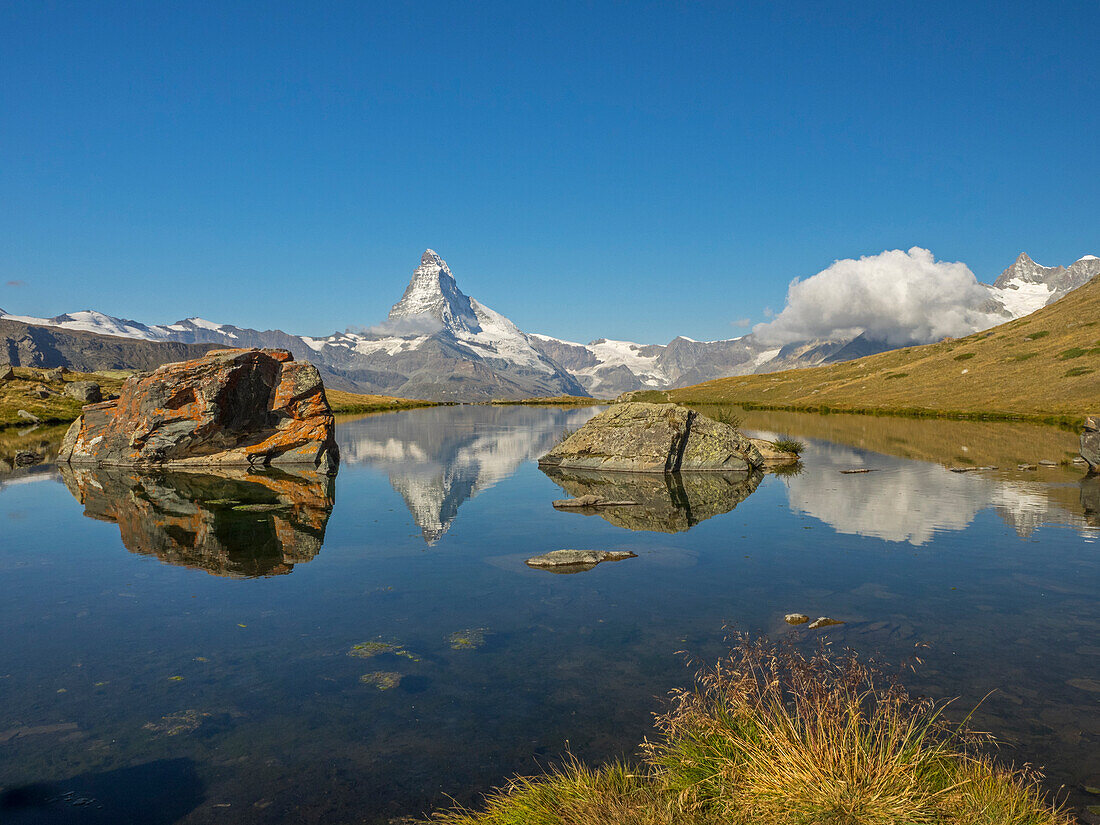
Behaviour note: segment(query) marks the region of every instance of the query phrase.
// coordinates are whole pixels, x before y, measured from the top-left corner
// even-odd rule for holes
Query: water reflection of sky
[[[566,748],[593,762],[633,754],[667,691],[690,680],[678,650],[710,662],[722,654],[725,624],[756,633],[785,634],[784,612],[840,617],[827,638],[887,661],[902,662],[923,642],[924,666],[906,682],[968,710],[983,700],[977,722],[1008,740],[1007,758],[1045,765],[1053,784],[1076,789],[1100,772],[1100,722],[1093,687],[1100,654],[1100,559],[1094,551],[1100,488],[1069,468],[953,474],[932,460],[913,460],[783,429],[809,443],[800,475],[647,483],[640,512],[569,513],[551,507],[565,492],[631,480],[548,477],[532,460],[594,410],[462,407],[370,416],[339,425],[343,464],[336,482],[244,478],[227,485],[194,478],[73,479],[72,493],[49,466],[8,474],[0,497],[0,787],[37,781],[110,802],[117,793],[157,804],[158,788],[188,801],[182,823],[246,822],[355,821],[382,823],[457,799],[466,804],[513,773],[537,771]],[[530,555],[563,548],[629,550],[638,556],[572,576],[552,576],[523,564]],[[353,645],[370,641],[402,644],[416,660],[389,653],[368,660],[348,655]],[[399,686],[384,692],[362,678],[377,672],[400,674]],[[472,650],[451,647],[456,632],[480,640]],[[161,781],[168,772],[188,779],[183,789]],[[876,467],[866,475],[841,475],[849,467]]]

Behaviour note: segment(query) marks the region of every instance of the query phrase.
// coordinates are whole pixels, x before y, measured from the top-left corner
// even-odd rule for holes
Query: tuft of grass
[[[909,373],[905,372],[900,372],[896,373],[892,373],[885,375],[884,380],[901,379],[909,376]]]
[[[1031,333],[1025,336],[1026,339],[1031,340],[1037,340],[1047,336],[1051,333],[1048,329],[1035,332]]]
[[[712,408],[708,408],[705,413],[708,418],[727,425],[736,429],[740,429],[742,425],[742,417],[735,410],[735,408],[727,406],[717,406]]]
[[[803,442],[795,440],[788,436],[783,436],[772,443],[778,450],[799,455],[804,451],[805,446]]]
[[[1094,369],[1086,367],[1079,366],[1077,367],[1073,367],[1063,374],[1063,377],[1072,377],[1084,375],[1094,372]]]
[[[750,825],[896,825],[901,822],[916,825],[1071,825],[1072,816],[1051,806],[1040,789],[1038,775],[1001,767],[981,753],[987,739],[945,721],[944,706],[912,698],[898,683],[848,651],[836,655],[824,644],[808,657],[791,645],[739,637],[729,657],[698,674],[694,688],[674,693],[670,708],[656,719],[656,738],[643,744],[641,767],[617,764],[593,770],[573,758],[540,778],[518,778],[489,796],[482,812],[460,809],[435,814],[435,821],[455,825],[673,825]]]
[[[975,357],[975,353],[971,352],[963,353],[958,355],[954,356],[953,360],[958,361],[963,361],[968,360]]]

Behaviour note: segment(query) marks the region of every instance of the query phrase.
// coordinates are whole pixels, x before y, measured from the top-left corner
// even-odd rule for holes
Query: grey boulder
[[[102,401],[102,393],[100,385],[91,381],[77,381],[65,385],[64,394],[84,404],[96,404]]]
[[[760,453],[740,431],[726,424],[712,420],[692,410],[673,404],[632,402],[617,405],[598,415],[539,459],[539,466],[591,470],[669,473],[703,470],[746,471],[763,467],[764,462]]]

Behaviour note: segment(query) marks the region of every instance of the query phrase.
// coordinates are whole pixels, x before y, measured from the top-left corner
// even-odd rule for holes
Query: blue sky
[[[990,281],[1022,250],[1048,265],[1100,253],[1096,190],[1100,175],[1100,83],[1090,51],[1100,24],[1097,2],[973,3],[945,3],[173,3],[0,3],[0,308],[40,316],[87,308],[156,323],[193,315],[250,326],[316,334],[381,320],[429,245],[447,258],[463,290],[530,330],[585,341],[601,336],[663,342],[678,334],[708,340],[741,334],[736,320],[763,321],[765,307],[780,310],[789,280],[814,274],[837,259],[920,245]]]

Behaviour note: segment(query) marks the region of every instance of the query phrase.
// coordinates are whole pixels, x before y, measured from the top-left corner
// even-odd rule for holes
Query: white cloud
[[[756,325],[752,333],[764,343],[783,344],[810,339],[852,337],[863,331],[870,338],[896,345],[934,342],[946,336],[959,337],[993,325],[1005,319],[988,312],[991,295],[964,263],[937,261],[929,250],[914,246],[909,251],[889,250],[876,255],[837,261],[826,269],[804,280],[795,279],[789,286],[786,306],[772,321]]]
[[[444,325],[442,321],[427,313],[390,319],[369,327],[349,327],[347,331],[373,337],[415,337],[423,335],[430,335],[441,330]]]

